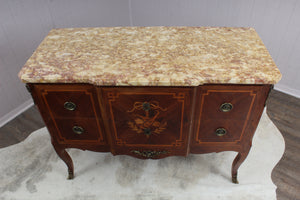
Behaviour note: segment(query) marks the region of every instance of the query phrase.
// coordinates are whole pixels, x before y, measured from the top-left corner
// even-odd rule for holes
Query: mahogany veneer
[[[272,85],[233,85],[229,84],[213,85],[205,85],[194,87],[114,87],[95,86],[88,84],[48,84],[28,83],[27,86],[44,120],[51,135],[51,140],[55,150],[68,167],[69,178],[73,178],[74,171],[72,159],[64,149],[73,148],[102,152],[110,152],[114,155],[124,154],[143,159],[158,159],[170,156],[185,156],[191,153],[195,154],[225,151],[234,151],[239,152],[232,164],[232,181],[237,184],[237,170],[247,156],[251,147],[252,138],[262,113],[267,97]]]

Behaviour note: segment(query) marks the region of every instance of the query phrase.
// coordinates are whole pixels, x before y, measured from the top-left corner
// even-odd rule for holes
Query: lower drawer
[[[242,120],[215,120],[209,119],[211,120],[205,120],[201,121],[198,134],[196,136],[196,140],[198,143],[213,142],[239,142],[243,135],[244,129],[246,125],[246,121]]]
[[[66,143],[64,144],[71,143],[81,143],[79,144],[88,143],[95,143],[99,144],[104,143],[104,141],[102,133],[99,125],[96,119],[86,119],[82,118],[77,119],[78,118],[74,119],[55,119],[54,121],[58,138],[57,138],[59,143]]]

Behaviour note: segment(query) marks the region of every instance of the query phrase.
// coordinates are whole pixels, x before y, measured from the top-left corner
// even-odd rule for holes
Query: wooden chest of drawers
[[[89,28],[55,29],[50,32],[21,70],[19,76],[26,84],[44,120],[51,135],[51,141],[58,155],[68,166],[69,178],[73,178],[74,172],[72,159],[64,149],[69,148],[76,148],[101,152],[110,152],[114,155],[124,154],[142,159],[158,159],[170,156],[185,156],[191,153],[195,154],[225,151],[234,151],[239,152],[232,164],[232,181],[237,184],[237,171],[250,150],[252,138],[262,113],[269,92],[273,85],[280,80],[281,75],[269,54],[253,28],[174,27],[112,27],[110,28]]]
[[[224,151],[235,151],[239,153],[232,165],[232,173],[233,181],[237,183],[237,169],[247,156],[251,146],[251,141],[263,110],[266,99],[272,85],[206,85],[195,87],[103,87],[86,84],[27,84],[36,103],[39,108],[51,135],[53,145],[57,153],[65,162],[69,168],[69,178],[73,178],[73,166],[72,161],[65,150],[67,148],[75,148],[103,152],[111,152],[115,155],[125,154],[143,159],[149,158],[157,159],[169,156],[185,156],[191,153],[204,153]]]

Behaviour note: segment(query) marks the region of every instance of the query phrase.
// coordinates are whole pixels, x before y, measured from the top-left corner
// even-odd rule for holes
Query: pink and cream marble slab
[[[256,32],[253,28],[202,27],[108,27],[104,28],[80,28],[52,29],[20,71],[19,76],[23,82],[38,83],[89,83],[97,85],[126,86],[194,86],[211,83],[234,84],[276,84],[281,78],[281,74],[275,64],[266,48]]]

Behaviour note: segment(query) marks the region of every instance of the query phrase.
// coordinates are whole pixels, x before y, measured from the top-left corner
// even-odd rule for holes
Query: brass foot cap
[[[68,178],[66,179],[70,180],[74,178],[74,174],[73,173],[69,173]]]
[[[237,176],[233,176],[235,177],[232,177],[232,182],[236,184],[238,184],[239,183],[237,179]]]

